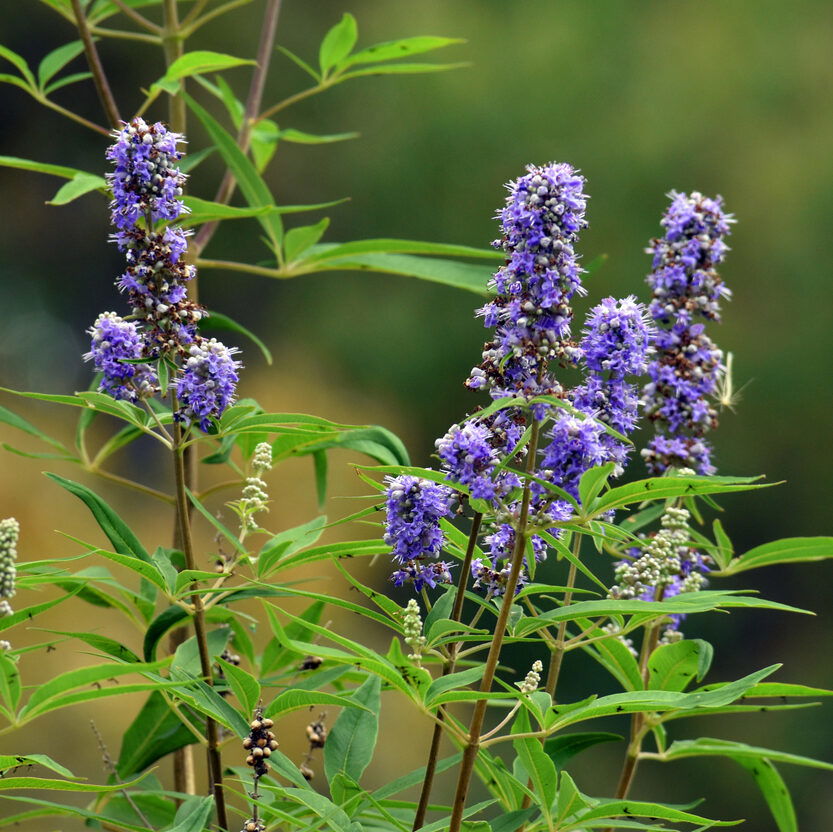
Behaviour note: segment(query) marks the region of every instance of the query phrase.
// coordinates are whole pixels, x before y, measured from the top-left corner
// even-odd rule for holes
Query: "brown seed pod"
[[[315,773],[310,767],[305,764],[301,764],[299,768],[300,772],[307,781],[311,781],[314,777]]]

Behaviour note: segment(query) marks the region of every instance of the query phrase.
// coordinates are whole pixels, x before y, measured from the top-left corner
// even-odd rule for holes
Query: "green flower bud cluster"
[[[532,665],[531,669],[527,674],[523,681],[516,683],[522,694],[529,694],[535,692],[538,688],[541,678],[541,674],[543,670],[543,665],[540,660],[536,660]]]
[[[404,632],[405,636],[404,640],[413,652],[407,657],[419,664],[426,640],[422,632],[423,626],[418,604],[414,599],[410,599],[404,610]]]

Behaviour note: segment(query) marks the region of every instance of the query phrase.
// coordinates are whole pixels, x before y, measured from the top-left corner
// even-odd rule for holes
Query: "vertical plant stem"
[[[177,4],[177,0],[164,0],[163,9],[163,18],[164,22],[162,36],[166,67],[170,67],[172,63],[184,54],[184,40],[181,35],[180,30]],[[184,99],[180,94],[169,96],[169,127],[173,132],[184,133],[186,129],[186,108]],[[185,82],[183,78],[180,82],[180,91],[184,91]]]
[[[282,0],[267,0],[256,59],[256,66],[252,76],[242,122],[238,133],[237,142],[243,153],[247,152],[250,144],[252,127],[260,109],[267,75],[274,47],[275,36]],[[198,257],[213,236],[218,226],[217,222],[204,223],[193,240],[192,247],[194,259]],[[236,182],[230,168],[225,174],[214,200],[219,203],[226,204],[234,193]]]
[[[85,56],[93,77],[94,83],[105,113],[110,124],[114,129],[120,126],[121,120],[115,100],[94,42],[91,36],[84,11],[81,6],[80,0],[71,0],[77,28],[84,47]]]
[[[445,716],[444,709],[440,708],[437,713],[437,721],[434,726],[424,779],[413,825],[414,832],[422,827],[424,823],[435,775]],[[459,577],[451,617],[452,621],[460,622],[465,598],[465,592],[474,552],[483,517],[482,513],[474,513],[466,550]],[[449,656],[443,667],[441,676],[449,675],[455,671],[459,642],[453,642],[450,648]]]
[[[530,483],[528,479],[524,486],[510,571],[496,625],[494,637],[486,661],[480,691],[486,693],[490,691],[496,672],[506,629],[525,554],[530,497]],[[476,701],[469,728],[468,741],[464,749],[452,811],[449,832],[460,832],[469,786],[480,745],[480,739],[487,709],[486,698]],[[531,474],[534,470],[540,427],[540,423],[536,420],[533,425],[528,450],[526,473]]]
[[[174,432],[174,458],[177,504],[177,514],[180,525],[180,532],[187,570],[195,570],[196,566],[191,531],[186,490],[186,469],[182,445],[182,431],[180,423],[175,421],[173,426]],[[208,749],[209,788],[214,794],[219,829],[228,830],[228,825],[223,786],[223,774],[217,724],[211,717],[206,717],[206,734]],[[208,649],[203,602],[200,593],[195,591],[191,597],[194,613],[193,619],[202,675],[208,685],[213,685],[213,677],[211,659]],[[172,394],[172,410],[177,411],[176,397]]]
[[[546,690],[554,700],[565,651],[565,638],[567,625],[567,621],[561,621],[558,627],[555,647],[551,654],[546,685]],[[563,606],[567,606],[571,603],[577,575],[577,568],[575,563],[571,563],[566,584],[567,590],[564,595]],[[573,555],[578,559],[581,545],[581,537],[580,533],[574,533],[573,546]]]

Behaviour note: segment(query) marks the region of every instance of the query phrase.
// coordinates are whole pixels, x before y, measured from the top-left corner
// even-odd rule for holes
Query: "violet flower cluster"
[[[569,340],[572,311],[570,303],[576,293],[584,293],[580,277],[582,272],[573,246],[585,225],[586,196],[583,191],[585,180],[568,164],[553,163],[542,167],[528,165],[526,175],[507,185],[509,192],[505,206],[498,214],[503,234],[492,244],[506,254],[506,263],[495,275],[490,284],[497,296],[478,311],[487,327],[495,327],[494,339],[485,345],[481,365],[473,369],[467,384],[471,389],[488,389],[494,399],[517,394],[527,396],[561,392],[561,387],[548,371],[551,360],[574,362],[577,357],[575,347]]]
[[[89,332],[92,337],[91,350],[84,356],[102,376],[99,389],[115,398],[135,402],[160,392],[159,382],[151,362],[162,358],[179,366],[171,385],[181,403],[176,418],[186,424],[197,423],[204,431],[233,401],[240,363],[232,357],[236,352],[218,341],[205,339],[197,332],[197,324],[206,313],[188,297],[186,284],[195,276],[195,267],[185,262],[188,232],[173,224],[187,210],[181,198],[186,177],[177,165],[183,154],[176,148],[183,138],[159,123],[149,125],[139,117],[113,133],[116,140],[106,153],[115,170],[107,176],[112,189],[111,219],[117,231],[111,237],[124,254],[128,265],[116,284],[126,295],[132,311],[126,320],[111,312],[101,314]]]
[[[440,523],[441,518],[450,514],[451,489],[444,485],[410,475],[385,478],[386,518],[384,542],[392,547],[392,555],[400,566],[391,577],[397,587],[410,582],[416,591],[451,581],[450,568],[445,562],[436,560],[440,555],[445,539]]]
[[[573,505],[543,485],[548,482],[577,499],[579,478],[590,468],[614,460],[620,474],[629,446],[606,431],[606,425],[621,433],[629,433],[636,425],[638,396],[626,376],[644,374],[653,333],[644,308],[632,296],[618,302],[610,298],[592,310],[580,345],[571,340],[572,298],[584,293],[575,245],[580,231],[587,225],[584,214],[587,199],[583,178],[568,164],[552,164],[542,167],[528,166],[528,173],[509,185],[506,205],[499,215],[504,235],[494,244],[504,250],[508,259],[491,282],[497,296],[477,313],[496,330],[494,339],[485,346],[482,365],[474,369],[466,385],[472,389],[487,389],[492,397],[554,395],[572,405],[578,413],[537,402],[533,408],[533,418],[552,420],[532,469],[538,481],[531,484],[530,519],[558,537],[558,526],[573,514]],[[518,475],[501,463],[508,459],[512,467],[520,468],[527,451],[521,442],[529,417],[523,409],[509,406],[484,419],[475,415],[461,425],[455,425],[436,444],[443,470],[451,483],[466,487],[471,498],[491,501],[500,518],[483,538],[488,556],[472,561],[474,584],[496,597],[504,592],[516,538],[515,528],[521,501],[503,503],[512,490],[522,484]],[[553,363],[577,364],[584,359],[586,383],[573,391],[566,391],[550,371]],[[529,545],[537,562],[546,558],[547,546],[542,537],[532,534]],[[518,587],[523,587],[527,576],[521,574]]]
[[[653,240],[648,252],[653,254],[653,270],[647,281],[654,291],[649,313],[662,328],[656,341],[657,355],[649,369],[650,381],[644,388],[645,414],[655,422],[656,434],[642,453],[652,474],[661,474],[669,468],[690,467],[700,474],[711,474],[715,470],[711,460],[711,447],[703,436],[717,425],[717,412],[710,400],[715,394],[725,367],[722,353],[705,333],[704,321],[720,321],[720,300],[732,296],[716,270],[728,249],[723,239],[729,232],[733,217],[724,212],[721,198],[710,199],[697,192],[687,194],[672,192],[670,206],[661,223],[667,231],[663,238]]]

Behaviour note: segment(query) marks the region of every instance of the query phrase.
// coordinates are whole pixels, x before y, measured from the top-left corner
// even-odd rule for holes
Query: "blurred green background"
[[[484,246],[497,235],[493,214],[503,200],[503,182],[520,175],[526,162],[570,161],[588,178],[590,228],[580,242],[586,260],[607,253],[609,260],[588,282],[589,297],[578,304],[577,317],[604,295],[647,294],[645,244],[654,235],[670,189],[720,193],[738,220],[722,274],[735,294],[712,338],[735,355],[736,385],[750,380],[736,413],[725,412],[714,440],[720,473],[758,474],[787,482],[777,488],[725,499],[725,524],[740,550],[779,537],[830,533],[833,312],[829,251],[833,188],[833,9],[829,2],[634,0],[473,0],[402,2],[284,0],[277,41],[311,60],[325,31],[347,10],[359,19],[360,45],[416,34],[456,35],[469,41],[425,59],[471,62],[469,67],[442,74],[355,80],[286,111],[279,123],[314,133],[361,131],[359,140],[328,146],[282,145],[267,176],[281,203],[319,202],[350,195],[352,201],[332,210],[328,241],[390,236]],[[477,296],[405,278],[342,272],[281,282],[211,271],[200,276],[201,301],[244,322],[267,340],[277,359],[271,369],[249,348],[240,394],[257,396],[272,409],[303,409],[333,418],[384,424],[403,436],[416,463],[428,463],[434,439],[482,400],[461,387],[487,334],[472,314]],[[107,212],[97,194],[62,208],[44,206],[61,182],[48,177],[0,168],[3,221],[0,225],[1,384],[60,393],[86,387],[90,376],[78,356],[88,348],[83,333],[101,309],[122,309],[113,284],[121,259],[107,242]],[[753,584],[769,597],[817,610],[818,618],[746,612],[715,622],[691,622],[686,632],[711,638],[717,649],[714,679],[738,676],[779,659],[787,664],[779,679],[831,687],[829,589],[833,568],[830,563],[752,573]],[[0,86],[0,153],[97,171],[103,168],[103,138],[62,120],[10,86]],[[747,774],[726,764],[690,763],[672,769],[644,766],[634,795],[685,801],[709,793],[704,814],[750,818],[749,829],[773,828]],[[34,558],[62,547],[50,530],[77,511],[70,498],[43,484],[39,464],[4,455],[0,480],[0,514],[48,525],[24,533],[20,556]],[[832,759],[833,713],[828,709],[725,722],[682,723],[681,736],[720,735]],[[0,10],[1,41],[35,63],[49,50],[75,37],[71,27],[35,0]],[[124,114],[142,100],[137,90],[163,74],[162,58],[135,45],[106,41],[98,44]],[[188,45],[252,58],[256,48],[262,3],[257,2],[202,29]],[[785,770],[804,830],[833,829],[833,801],[824,772]],[[255,262],[264,256],[255,223],[222,229],[206,255]],[[589,794],[611,790],[619,752],[591,751],[578,783]],[[274,102],[307,83],[292,62],[276,54],[264,100]],[[56,99],[99,121],[98,104],[90,84],[59,92]],[[198,168],[188,187],[197,196],[212,198],[221,168],[213,158]],[[312,499],[287,490],[272,518],[295,525],[298,506],[311,513]],[[589,669],[579,662],[565,680],[564,698],[580,695]],[[225,75],[243,98],[248,85],[244,67]],[[356,492],[351,473],[337,472],[334,493]],[[395,723],[393,745],[427,726]],[[131,495],[107,492],[115,504],[134,509]],[[197,128],[188,134],[192,151],[205,145]],[[59,420],[65,415],[37,408],[39,418]],[[147,477],[167,475],[161,460]]]

